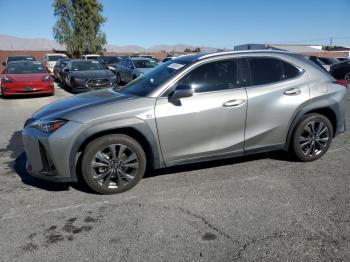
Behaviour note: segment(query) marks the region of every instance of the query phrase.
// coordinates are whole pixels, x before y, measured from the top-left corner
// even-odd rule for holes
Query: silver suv
[[[27,158],[27,170],[31,175],[58,182],[75,182],[81,177],[94,191],[105,194],[118,193],[130,189],[138,183],[144,174],[147,167],[159,168],[182,164],[225,158],[282,149],[292,151],[300,161],[310,161],[318,159],[326,153],[334,136],[345,131],[345,104],[346,88],[335,83],[334,79],[322,69],[302,56],[280,51],[247,51],[245,52],[229,52],[183,56],[164,63],[120,89],[106,89],[78,95],[50,104],[34,114],[32,118],[28,119],[22,132]]]

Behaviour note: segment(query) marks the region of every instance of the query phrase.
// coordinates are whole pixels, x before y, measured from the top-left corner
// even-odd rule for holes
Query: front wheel
[[[326,153],[330,146],[332,141],[333,135],[333,127],[329,119],[321,114],[314,113],[304,116],[303,120],[297,126],[293,136],[293,150],[297,158],[301,161],[305,162],[309,161],[313,161],[320,158]]]
[[[82,176],[88,186],[96,192],[103,194],[114,194],[123,192],[128,190],[135,186],[140,181],[144,174],[146,169],[146,157],[143,149],[137,141],[127,135],[119,134],[112,135],[107,135],[96,139],[88,144],[83,154],[82,163]]]
[[[344,77],[344,78],[350,85],[350,72],[348,72]]]
[[[5,98],[5,95],[1,86],[0,84],[0,96],[1,98]]]

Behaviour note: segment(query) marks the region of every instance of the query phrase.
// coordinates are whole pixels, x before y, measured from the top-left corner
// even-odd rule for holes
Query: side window
[[[202,65],[196,68],[190,72],[179,81],[178,84],[182,84],[189,85],[193,88],[195,93],[209,92],[216,91],[232,89],[236,88],[241,87],[241,83],[238,74],[239,71],[237,58],[227,60],[212,62]]]
[[[280,62],[282,62],[283,70],[284,70],[283,79],[290,79],[295,77],[299,75],[300,73],[299,69],[287,62],[283,61]]]
[[[282,64],[281,60],[273,58],[261,57],[257,57],[253,58],[248,58],[248,59],[250,66],[252,80],[252,84],[253,86],[271,84],[283,80],[283,73]]]

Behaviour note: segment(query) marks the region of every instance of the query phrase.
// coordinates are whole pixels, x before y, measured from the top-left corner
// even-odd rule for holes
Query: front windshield
[[[7,70],[7,73],[10,74],[25,74],[42,73],[46,73],[46,71],[40,62],[26,62],[22,61],[24,62],[13,62],[9,63]]]
[[[78,62],[73,62],[71,67],[72,69],[72,71],[82,71],[99,70],[103,70],[105,69],[104,66],[97,61],[80,61]]]
[[[48,61],[58,61],[58,60],[63,58],[63,56],[48,56]]]
[[[106,64],[111,64],[118,63],[122,60],[118,57],[107,57],[103,58],[103,59]]]
[[[189,60],[178,60],[174,61],[174,60],[162,64],[153,69],[142,76],[137,78],[118,91],[121,93],[130,94],[138,96],[147,96],[150,94],[169,79],[176,74],[181,71],[193,61]]]
[[[8,58],[8,62],[19,61],[32,61],[36,60],[32,57],[19,56],[17,57],[10,57]]]
[[[159,64],[153,60],[145,59],[140,60],[134,59],[133,62],[136,68],[153,68],[157,66]]]

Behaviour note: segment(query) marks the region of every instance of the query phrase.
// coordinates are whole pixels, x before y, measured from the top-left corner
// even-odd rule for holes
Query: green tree
[[[100,29],[101,25],[107,20],[102,16],[103,6],[96,0],[54,0],[53,6],[54,8],[54,15],[58,18],[53,29],[54,37],[58,43],[65,45],[68,53],[69,53],[76,57],[80,57],[82,54],[91,53],[96,53],[101,52],[104,44],[106,44],[106,36]]]

